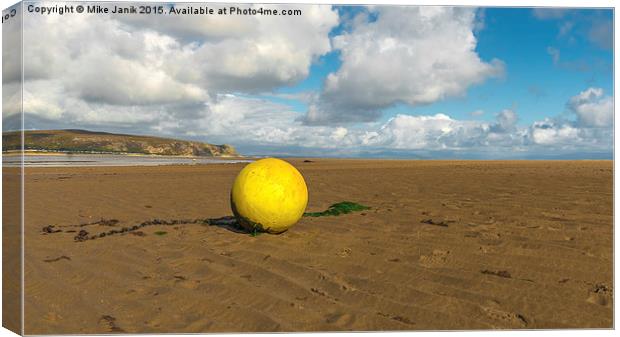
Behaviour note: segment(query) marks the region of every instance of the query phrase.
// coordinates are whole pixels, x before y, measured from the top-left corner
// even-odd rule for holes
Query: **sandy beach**
[[[226,227],[172,220],[230,217],[229,195],[232,182],[244,163],[185,166],[127,167],[59,167],[25,168],[25,334],[195,332],[487,329],[611,328],[613,288],[613,161],[433,161],[290,159],[306,179],[310,194],[307,211],[321,211],[337,202],[350,201],[369,206],[370,210],[333,217],[304,218],[285,234],[252,236]],[[75,236],[90,237],[113,230],[119,233],[76,242]],[[119,231],[150,220],[151,225],[124,232]]]

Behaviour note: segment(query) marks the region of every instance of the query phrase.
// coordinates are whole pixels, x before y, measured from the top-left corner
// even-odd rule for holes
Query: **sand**
[[[138,332],[218,332],[476,329],[612,328],[613,190],[612,161],[417,161],[296,159],[291,161],[305,176],[310,192],[308,211],[322,211],[331,204],[347,200],[370,206],[371,210],[333,217],[305,218],[285,234],[253,236],[224,227],[196,223],[156,224],[79,243],[73,239],[84,229],[91,236],[152,220],[219,218],[231,215],[228,199],[231,185],[242,164],[140,167],[27,168],[25,183],[25,330],[26,334]]]

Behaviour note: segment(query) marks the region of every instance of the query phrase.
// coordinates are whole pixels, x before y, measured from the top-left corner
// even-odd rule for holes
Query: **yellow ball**
[[[253,162],[244,167],[238,175],[233,185],[231,193],[231,207],[239,223],[245,228],[251,231],[257,230],[272,233],[281,233],[287,230],[292,226],[303,216],[308,200],[308,191],[303,177],[297,169],[286,161],[274,158],[268,158]]]

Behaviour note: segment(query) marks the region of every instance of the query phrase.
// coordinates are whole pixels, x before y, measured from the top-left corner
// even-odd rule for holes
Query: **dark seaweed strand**
[[[116,219],[109,219],[101,218],[100,220],[88,223],[79,224],[73,225],[59,225],[56,227],[82,227],[94,225],[113,226],[119,223],[120,221]]]
[[[170,220],[156,219],[152,219],[154,220],[145,221],[139,224],[129,227],[123,227],[118,229],[114,229],[104,232],[98,234],[90,235],[88,231],[82,229],[74,238],[75,242],[79,242],[101,238],[108,236],[133,232],[148,226],[152,226],[156,225],[163,226],[171,226],[183,224],[193,224],[214,225],[216,219],[178,219]]]
[[[47,234],[55,233],[58,232],[62,232],[62,230],[58,228],[78,228],[95,225],[114,226],[121,221],[114,219],[109,219],[101,218],[100,220],[93,222],[79,224],[67,225],[49,225],[42,228],[42,231]]]
[[[222,225],[231,227],[241,232],[245,232],[252,236],[257,236],[262,233],[256,228],[252,231],[249,231],[238,224],[234,218],[235,217],[224,217],[222,218],[192,219],[171,219],[173,220],[156,219],[142,222],[142,223],[129,227],[124,227],[107,231],[91,235],[87,230],[82,230],[73,238],[77,242],[81,242],[109,236],[128,233],[136,231],[148,226],[168,226],[193,224],[222,226]],[[43,227],[44,233],[49,233],[62,232],[62,230],[57,230],[50,232],[48,227]],[[235,220],[234,222],[227,222],[232,219]]]
[[[225,217],[216,219],[212,218],[186,219],[174,219],[170,220],[158,219],[148,220],[130,227],[124,227],[107,231],[91,235],[87,230],[82,230],[73,238],[77,242],[81,242],[113,235],[123,234],[139,230],[145,227],[157,225],[162,226],[171,226],[185,224],[218,225],[222,225],[222,221],[231,219],[234,217]],[[331,205],[328,209],[322,212],[312,212],[303,214],[304,217],[336,216],[370,209],[370,207],[355,203],[346,201]],[[49,225],[42,228],[43,234],[50,234],[64,231],[57,227],[84,227],[90,225],[102,225],[113,226],[121,221],[114,219],[107,220],[102,218],[101,220],[85,224],[63,226]],[[238,230],[248,232],[249,236],[259,236],[264,230],[261,226],[243,218],[242,221],[247,221],[252,229],[250,231],[236,221],[224,224]]]

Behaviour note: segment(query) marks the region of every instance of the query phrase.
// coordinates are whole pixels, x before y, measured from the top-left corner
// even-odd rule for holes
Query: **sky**
[[[83,129],[160,136],[230,144],[247,155],[473,159],[596,159],[613,157],[613,11],[604,9],[437,7],[422,6],[243,5],[276,9],[302,9],[301,16],[162,15],[158,16],[105,14],[24,14],[24,122],[26,129]],[[3,80],[5,109],[3,120],[5,130],[19,126],[19,99],[9,89],[19,87],[19,72],[6,69]]]

